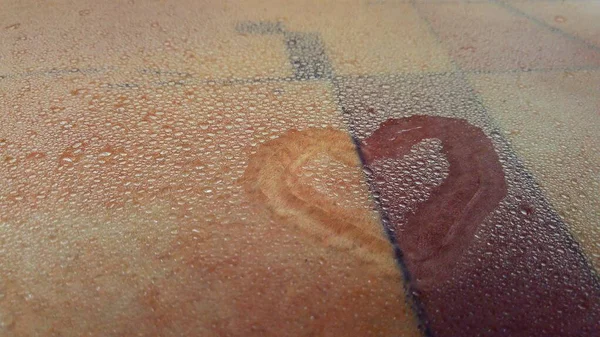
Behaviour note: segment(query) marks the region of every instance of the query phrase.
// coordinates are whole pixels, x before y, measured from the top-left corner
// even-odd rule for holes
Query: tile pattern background
[[[598,315],[596,296],[600,258],[600,120],[598,99],[600,84],[600,5],[596,0],[550,1],[535,0],[311,1],[287,2],[131,1],[124,2],[62,1],[39,3],[32,1],[6,2],[0,15],[0,159],[0,224],[8,236],[1,237],[12,257],[4,264],[0,287],[0,331],[9,335],[94,333],[113,325],[116,336],[138,331],[141,335],[190,333],[266,335],[339,334],[358,330],[366,335],[415,334],[449,335],[461,328],[465,335],[574,334],[572,321],[589,328]],[[495,219],[488,219],[477,242],[456,272],[458,278],[478,258],[497,268],[483,271],[497,285],[472,287],[467,272],[461,287],[442,287],[429,294],[413,294],[398,272],[392,272],[393,252],[383,256],[388,266],[376,268],[307,239],[297,228],[285,231],[263,215],[253,218],[257,211],[237,191],[204,192],[217,185],[235,185],[255,147],[294,128],[333,127],[361,140],[387,118],[426,114],[464,118],[484,129],[504,156],[503,164],[513,182],[510,197],[496,217],[509,216],[512,224],[539,223],[535,231],[495,228]],[[212,254],[200,270],[193,270],[196,239],[209,244]],[[547,293],[539,293],[529,275],[536,267],[538,276],[556,276]],[[535,220],[522,218],[520,193],[543,211]],[[521,313],[488,311],[501,301],[532,316],[525,322],[512,320]],[[208,116],[222,116],[239,110],[252,121],[226,117],[219,126],[210,124]],[[254,225],[254,236],[239,238],[235,218]],[[197,232],[199,222],[226,224],[226,230]],[[551,311],[566,302],[565,317],[543,317],[545,304]],[[77,154],[79,139],[99,134],[82,155]],[[104,209],[112,212],[106,222],[129,223],[129,228],[103,227]],[[118,154],[133,135],[140,140],[132,153]],[[266,284],[239,287],[241,277],[268,280]],[[302,299],[321,291],[323,300],[305,307]],[[207,168],[212,184],[190,176]],[[228,250],[223,240],[231,240],[249,254]],[[204,150],[215,154],[214,160],[194,161]],[[369,200],[367,184],[361,180],[357,194]],[[464,297],[454,308],[444,309],[442,302]],[[214,203],[226,204],[227,197],[242,205],[213,208]],[[36,230],[49,223],[55,224],[56,234]],[[587,298],[578,298],[578,289],[593,289]],[[238,145],[220,150],[212,141]],[[377,233],[378,215],[372,215],[372,230]],[[532,246],[547,253],[527,255]],[[544,319],[557,320],[545,332]],[[137,322],[148,322],[149,329],[140,331]],[[107,166],[93,164],[107,153],[110,159],[101,159]],[[148,231],[148,223],[161,223],[155,230]],[[495,265],[498,255],[505,257],[503,265]],[[343,323],[329,328],[332,317]],[[185,149],[197,155],[177,155]],[[271,327],[263,325],[265,321],[280,322]],[[490,240],[502,250],[489,249]],[[230,305],[218,307],[224,297]],[[202,149],[189,145],[206,142]],[[118,290],[123,283],[132,291]],[[196,321],[199,314],[211,320]],[[279,317],[269,310],[277,306]],[[92,280],[77,275],[96,275]]]

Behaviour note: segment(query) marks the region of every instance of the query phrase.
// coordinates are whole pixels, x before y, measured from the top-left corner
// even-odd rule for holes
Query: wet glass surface
[[[600,334],[600,228],[600,2],[594,0],[416,1],[299,1],[295,2],[137,1],[3,1],[0,17],[0,336],[587,336]]]

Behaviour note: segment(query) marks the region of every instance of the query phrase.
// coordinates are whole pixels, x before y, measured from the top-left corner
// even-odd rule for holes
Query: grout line
[[[284,77],[260,77],[238,78],[232,77],[226,78],[204,79],[198,79],[191,73],[172,71],[163,72],[158,70],[140,69],[137,73],[169,77],[173,78],[154,83],[158,85],[170,85],[169,81],[179,85],[191,84],[214,85],[230,85],[287,82],[307,82],[325,79],[334,79],[341,76],[332,75],[319,78],[308,79],[304,78],[300,79],[294,76]],[[582,66],[558,68],[543,68],[483,70],[460,70],[461,74],[486,74],[490,75],[539,73],[593,71],[600,71],[600,65],[590,65],[588,66]],[[0,74],[0,81],[5,79],[8,80],[20,78],[40,76],[51,76],[69,74],[98,74],[107,73],[113,71],[119,71],[119,69],[114,67],[107,68],[87,68],[55,69],[42,71],[8,74]],[[452,71],[442,72],[409,72],[387,73],[365,74],[353,74],[343,75],[343,77],[351,78],[376,77],[395,77],[428,76],[456,74],[459,70],[456,69]],[[107,84],[112,87],[122,87],[127,88],[138,87],[141,85],[124,83],[122,84]]]
[[[284,31],[283,33],[286,38],[285,45],[288,55],[288,60],[294,69],[294,76],[292,80],[297,81],[315,80],[328,82],[333,88],[333,94],[338,110],[346,124],[346,128],[354,144],[356,153],[360,160],[362,169],[364,169],[364,159],[360,147],[360,143],[356,137],[351,123],[344,118],[344,109],[342,100],[339,95],[340,89],[336,80],[335,71],[327,55],[326,48],[320,37],[320,33],[307,33]],[[414,314],[417,321],[417,328],[424,337],[432,337],[425,311],[420,301],[416,298],[409,271],[404,261],[402,252],[388,224],[389,220],[387,215],[381,206],[380,200],[374,196],[373,187],[369,178],[365,176],[371,196],[373,198],[380,217],[379,221],[394,251],[394,258],[402,277],[402,283],[405,298]]]
[[[525,161],[521,160],[511,143],[506,137],[502,136],[500,141],[515,161],[515,172],[523,178],[525,183],[531,186],[541,194],[541,204],[546,206],[551,214],[558,219],[567,240],[570,240],[578,248],[577,253],[590,271],[596,284],[600,285],[600,272],[595,269],[591,260],[586,253],[577,237],[556,210],[556,208],[544,191],[534,175],[530,172],[525,164]],[[451,62],[455,68],[455,72],[464,82],[469,95],[474,98],[475,103],[479,106],[483,116],[490,127],[492,132],[496,132],[503,135],[504,131],[496,122],[494,118],[489,113],[481,97],[471,84],[468,78],[465,74],[485,74],[489,72],[464,72],[456,63],[452,57]],[[418,9],[414,0],[413,5],[419,16],[428,26],[436,39],[442,46],[444,46],[436,31],[434,30],[429,21]],[[519,71],[510,71],[505,73],[522,73],[532,72],[529,70],[523,70]],[[588,67],[577,67],[580,69],[584,69]],[[493,2],[497,2],[497,0],[489,0]],[[597,69],[597,65],[592,68]],[[548,72],[543,70],[540,72]]]
[[[488,74],[492,75],[497,74],[508,74],[531,73],[541,73],[564,72],[591,71],[595,71],[600,70],[600,65],[590,65],[586,66],[565,67],[561,68],[536,68],[518,69],[496,70],[473,70],[461,71],[465,74]]]
[[[346,129],[354,144],[356,153],[360,160],[362,168],[364,169],[364,159],[360,147],[360,142],[355,136],[355,131],[352,124],[344,117],[345,113],[342,100],[339,94],[340,88],[336,80],[335,71],[327,55],[326,48],[320,37],[319,33],[287,31],[282,25],[263,21],[257,23],[253,22],[246,22],[242,25],[238,25],[238,30],[269,34],[284,34],[284,45],[288,55],[288,61],[293,68],[294,74],[292,78],[285,78],[286,81],[300,82],[311,81],[324,81],[332,85],[332,94],[336,103],[338,112],[342,117],[346,125]],[[370,195],[374,200],[379,216],[379,222],[394,251],[394,259],[401,274],[405,298],[414,314],[418,323],[417,327],[423,336],[432,337],[431,331],[427,324],[428,321],[423,307],[416,297],[412,285],[410,273],[404,261],[402,252],[393,233],[390,229],[388,216],[381,205],[380,200],[376,197],[369,177],[365,177],[369,189]],[[279,81],[278,77],[272,80]]]
[[[418,324],[418,328],[424,337],[434,337],[433,333],[430,328],[428,322],[428,317],[424,307],[415,294],[415,289],[411,286],[412,282],[412,277],[404,260],[404,256],[393,231],[391,229],[389,216],[382,206],[382,202],[375,192],[374,185],[369,177],[363,173],[367,182],[368,188],[375,205],[380,218],[379,221],[393,249],[396,262],[402,275],[404,286],[405,297],[407,298],[411,308],[415,314]],[[366,167],[364,157],[361,149],[360,140],[352,134],[351,128],[348,124],[351,138],[363,169]]]
[[[589,48],[594,50],[600,53],[600,47],[596,45],[591,43],[580,37],[571,33],[565,31],[549,24],[544,21],[526,13],[519,9],[514,7],[507,3],[503,1],[497,0],[489,0],[489,2],[494,4],[528,20],[539,26],[568,39],[582,44]]]
[[[339,95],[340,87],[335,77],[329,80],[334,89],[334,94],[340,115],[341,114],[353,143],[363,171],[362,175],[367,183],[369,195],[373,200],[379,217],[379,223],[382,229],[393,249],[394,255],[394,259],[402,277],[403,289],[406,300],[414,314],[417,322],[417,327],[423,337],[434,337],[428,323],[429,321],[427,313],[423,305],[415,294],[415,289],[412,285],[412,277],[404,260],[404,256],[392,230],[391,229],[389,217],[383,208],[380,198],[376,196],[376,191],[370,177],[363,172],[366,167],[364,157],[361,149],[360,140],[355,136],[356,132],[351,122],[346,119],[344,115],[346,114],[342,101]]]
[[[403,253],[397,241],[394,233],[391,229],[389,217],[383,207],[380,199],[376,196],[374,186],[370,178],[363,172],[366,167],[364,157],[361,149],[360,140],[355,136],[357,133],[352,124],[345,116],[345,109],[341,98],[339,94],[340,90],[339,84],[335,75],[335,68],[329,63],[331,77],[327,78],[328,82],[333,86],[333,93],[338,109],[338,113],[341,114],[354,146],[356,154],[360,161],[361,167],[363,170],[362,174],[366,182],[370,197],[373,199],[379,218],[379,223],[393,249],[395,262],[401,274],[404,296],[410,308],[414,314],[417,324],[417,328],[423,337],[434,337],[428,323],[429,321],[427,313],[423,305],[415,294],[415,289],[412,284],[412,277],[405,262]]]

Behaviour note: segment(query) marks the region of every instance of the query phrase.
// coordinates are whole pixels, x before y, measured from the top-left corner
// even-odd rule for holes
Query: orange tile
[[[138,74],[136,78],[114,78],[112,73],[68,73],[0,80],[0,138],[0,218],[4,253],[0,268],[3,299],[0,303],[0,332],[19,335],[42,334],[105,334],[108,325],[115,334],[174,335],[191,334],[211,336],[221,334],[252,336],[279,335],[330,335],[419,336],[413,313],[404,299],[401,274],[372,204],[355,149],[336,106],[330,85],[321,81],[224,84],[199,81],[183,85],[155,84],[153,74]]]

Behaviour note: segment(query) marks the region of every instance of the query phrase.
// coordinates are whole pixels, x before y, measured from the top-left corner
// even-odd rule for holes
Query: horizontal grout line
[[[600,52],[600,47],[574,34],[565,31],[549,24],[543,20],[537,18],[519,9],[512,6],[508,3],[504,1],[500,0],[489,0],[489,2],[495,4],[500,7],[514,14],[522,17],[537,25],[546,29],[552,32],[562,36],[572,41],[580,43],[593,50]]]
[[[168,78],[153,84],[158,85],[179,85],[192,84],[221,85],[231,85],[265,83],[290,82],[318,82],[326,80],[341,78],[397,77],[426,76],[439,76],[457,74],[514,74],[567,72],[600,71],[600,65],[594,66],[565,67],[557,68],[542,68],[494,70],[469,70],[438,72],[406,72],[390,73],[356,74],[339,75],[310,79],[299,79],[293,76],[285,77],[259,77],[239,78],[231,77],[227,78],[199,79],[190,73],[174,71],[169,71],[165,72],[148,69],[140,69],[139,72],[145,74],[150,74],[155,79],[162,77]],[[88,68],[84,69],[74,68],[70,69],[54,69],[46,71],[41,71],[10,74],[0,74],[0,81],[5,79],[8,80],[27,77],[48,76],[56,76],[74,74],[90,74],[107,73],[120,70],[116,68]],[[126,83],[109,85],[115,87],[121,86],[125,88],[129,88],[140,87],[142,84]]]

